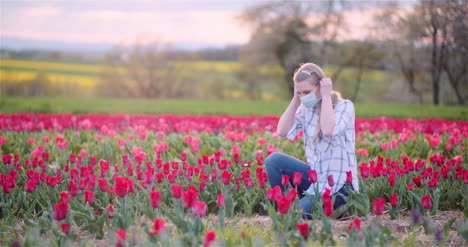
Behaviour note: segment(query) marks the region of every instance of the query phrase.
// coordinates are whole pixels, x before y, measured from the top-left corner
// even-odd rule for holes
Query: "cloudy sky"
[[[253,4],[260,4],[266,0],[144,0],[68,0],[1,0],[1,11],[0,36],[5,37],[11,37],[27,39],[68,42],[130,44],[137,40],[143,43],[154,40],[159,40],[165,42],[198,42],[216,45],[239,44],[247,42],[250,34],[248,27],[241,24],[236,17],[245,9]],[[353,23],[358,26],[369,21],[368,17],[355,11],[350,13]],[[402,4],[415,2],[411,0],[405,0]]]

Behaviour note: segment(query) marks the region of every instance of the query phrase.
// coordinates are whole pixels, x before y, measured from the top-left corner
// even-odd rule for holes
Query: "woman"
[[[279,153],[273,153],[266,160],[266,168],[271,187],[280,186],[284,193],[285,189],[282,185],[282,175],[288,175],[290,179],[289,183],[292,184],[293,173],[298,172],[303,173],[301,183],[298,187],[299,193],[303,195],[308,194],[314,199],[315,195],[315,188],[321,195],[328,187],[335,196],[333,208],[337,208],[345,203],[343,196],[347,196],[346,187],[348,186],[353,190],[358,191],[357,169],[355,151],[355,115],[353,103],[349,100],[341,99],[341,95],[337,92],[332,91],[332,80],[326,77],[321,68],[312,63],[305,63],[296,70],[293,78],[294,84],[294,97],[278,122],[277,131],[278,135],[294,140],[297,134],[302,130],[304,134],[304,145],[307,163],[285,154]],[[303,210],[303,218],[311,219],[313,204],[310,196],[303,196],[299,202],[299,208]],[[316,170],[318,180],[313,185],[309,180],[307,171]]]

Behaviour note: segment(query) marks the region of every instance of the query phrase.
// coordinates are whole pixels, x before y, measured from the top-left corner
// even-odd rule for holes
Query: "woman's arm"
[[[295,115],[297,109],[300,105],[301,103],[296,91],[294,89],[294,96],[289,105],[285,111],[280,118],[277,127],[277,134],[282,137],[286,136],[288,132],[292,127],[294,123]]]
[[[322,132],[325,137],[329,137],[332,135],[334,128],[336,124],[336,117],[333,111],[332,101],[331,97],[332,87],[332,82],[330,78],[323,78],[320,82],[320,91],[322,100],[321,105],[320,121],[320,125]]]

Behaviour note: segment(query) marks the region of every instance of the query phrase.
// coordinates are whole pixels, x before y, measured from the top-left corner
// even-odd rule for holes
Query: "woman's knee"
[[[273,166],[278,163],[281,158],[282,154],[278,152],[275,152],[271,154],[266,158],[265,163],[267,169],[271,169],[272,167]]]

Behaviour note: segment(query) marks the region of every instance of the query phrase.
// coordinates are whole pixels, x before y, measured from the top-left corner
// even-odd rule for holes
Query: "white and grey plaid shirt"
[[[353,103],[349,100],[343,99],[339,99],[333,110],[336,117],[336,123],[331,137],[326,137],[321,134],[317,137],[315,144],[312,144],[312,140],[317,132],[317,127],[319,127],[319,116],[320,112],[311,108],[307,108],[302,105],[299,106],[295,114],[295,120],[293,126],[286,137],[292,141],[302,129],[304,133],[304,144],[307,162],[313,170],[317,170],[318,180],[318,188],[320,193],[324,192],[325,188],[331,188],[334,194],[346,183],[346,172],[351,170],[353,179],[352,184],[355,191],[358,191],[358,184],[357,163],[355,153],[355,112]],[[335,185],[332,188],[328,184],[328,175],[333,175]],[[312,195],[314,194],[315,185],[313,183],[306,192]]]

